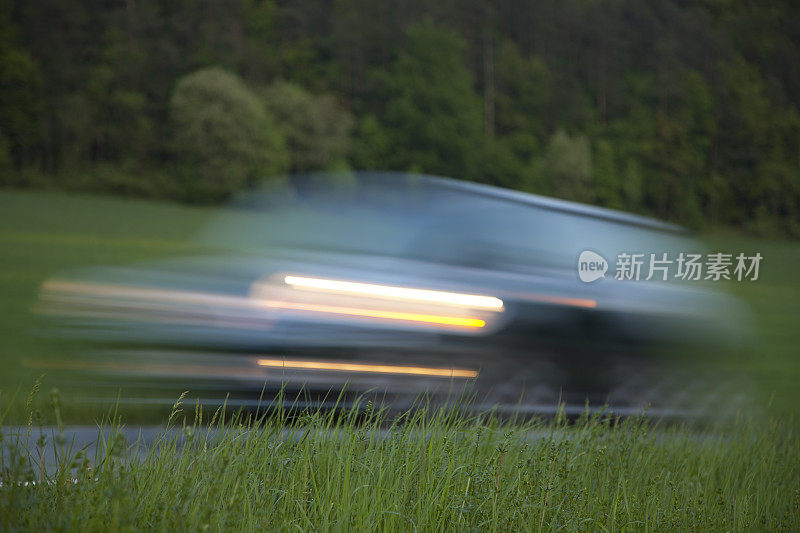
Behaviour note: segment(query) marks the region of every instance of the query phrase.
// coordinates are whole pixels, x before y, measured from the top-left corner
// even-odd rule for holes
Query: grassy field
[[[717,354],[721,364],[739,367],[757,383],[761,392],[761,400],[767,400],[779,412],[786,415],[793,415],[800,412],[800,272],[800,242],[751,238],[722,233],[709,235],[706,239],[716,250],[736,253],[744,252],[750,255],[759,252],[764,257],[759,280],[752,282],[730,283],[728,289],[748,303],[752,311],[759,339],[754,350],[742,353],[735,359],[728,358],[726,354]]]
[[[136,200],[22,191],[0,191],[0,322],[0,363],[2,367],[0,387],[6,397],[29,388],[40,372],[21,367],[21,361],[32,355],[62,354],[65,348],[61,343],[37,336],[30,311],[36,301],[40,284],[46,279],[60,272],[86,265],[123,265],[190,249],[189,238],[207,219],[211,210]],[[65,417],[74,420],[90,420],[106,410],[67,403]],[[145,418],[151,416],[149,410],[138,409]],[[128,410],[128,415],[138,417],[140,413]]]
[[[665,531],[797,531],[800,526],[800,438],[780,423],[741,421],[734,426],[702,436],[679,427],[661,428],[644,418],[614,419],[600,415],[586,416],[566,426],[559,417],[547,423],[500,421],[492,417],[469,418],[421,409],[388,425],[380,413],[308,413],[288,419],[282,410],[255,424],[240,417],[224,421],[218,410],[206,423],[199,407],[182,414],[177,404],[171,420],[179,425],[140,456],[112,432],[99,446],[102,452],[95,456],[73,449],[56,435],[42,434],[34,425],[29,437],[5,437],[0,459],[8,466],[0,476],[0,530],[40,530],[121,531],[151,529],[170,531],[230,530],[411,531],[477,530],[484,531],[614,531],[618,530]],[[60,450],[56,467],[41,464],[42,451],[50,445]]]
[[[0,360],[2,367],[0,406],[0,529],[161,530],[309,530],[579,530],[799,530],[800,526],[800,440],[794,415],[799,400],[800,286],[793,271],[800,262],[800,244],[721,234],[707,236],[712,248],[733,252],[761,252],[764,257],[760,281],[730,285],[730,289],[751,304],[761,339],[755,351],[738,355],[708,354],[721,365],[739,369],[755,379],[766,415],[696,431],[643,419],[616,420],[594,415],[566,425],[559,417],[547,422],[460,418],[423,410],[391,423],[377,416],[356,422],[356,416],[322,412],[286,419],[276,415],[258,424],[195,410],[176,408],[171,418],[188,444],[179,452],[176,437],[166,436],[141,459],[116,437],[100,443],[101,454],[90,457],[53,435],[42,435],[36,425],[95,421],[109,407],[75,408],[74,398],[51,393],[46,375],[37,395],[27,393],[37,376],[19,364],[28,354],[59,354],[65,347],[32,334],[29,310],[42,280],[64,269],[91,264],[122,264],[191,249],[185,240],[209,218],[210,210],[130,200],[0,191]],[[165,421],[168,411],[128,410],[105,419],[110,424]],[[59,464],[44,469],[40,458],[47,445],[58,449]],[[31,423],[28,438],[11,437],[6,424]]]

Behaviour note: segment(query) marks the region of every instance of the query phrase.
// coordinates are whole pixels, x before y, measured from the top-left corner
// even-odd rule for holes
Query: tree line
[[[460,0],[387,2],[375,0],[0,0],[0,185],[90,190],[200,202],[220,201],[242,187],[284,172],[342,169],[406,170],[443,175],[649,214],[692,226],[731,225],[762,232],[800,233],[800,6],[790,1],[763,4],[742,0],[653,0]]]

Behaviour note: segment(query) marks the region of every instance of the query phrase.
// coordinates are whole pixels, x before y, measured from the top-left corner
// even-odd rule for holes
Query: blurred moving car
[[[744,311],[736,300],[698,282],[616,280],[611,272],[589,284],[578,279],[578,258],[585,249],[612,265],[619,253],[692,253],[703,249],[683,228],[639,216],[477,184],[414,174],[380,173],[292,175],[241,197],[198,237],[208,252],[120,268],[87,269],[48,281],[42,288],[41,310],[56,318],[60,334],[91,340],[103,350],[70,366],[97,374],[212,391],[240,390],[242,398],[263,387],[324,392],[346,388],[353,393],[376,391],[407,399],[422,393],[443,393],[466,384],[477,389],[480,401],[507,406],[523,404],[534,410],[554,406],[559,398],[581,406],[585,398],[625,406],[646,400],[630,386],[653,361],[665,362],[692,347],[735,343],[745,329]]]

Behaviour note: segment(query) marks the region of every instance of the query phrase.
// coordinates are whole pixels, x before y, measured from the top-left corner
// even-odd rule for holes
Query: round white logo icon
[[[608,269],[608,263],[601,255],[589,250],[583,250],[578,259],[578,274],[581,281],[586,282],[592,282],[604,277]]]

